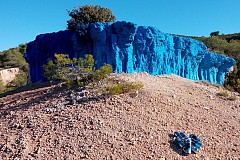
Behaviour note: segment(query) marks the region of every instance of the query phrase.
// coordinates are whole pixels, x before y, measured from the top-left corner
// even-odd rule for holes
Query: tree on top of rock
[[[110,9],[101,7],[102,6],[94,5],[86,5],[84,6],[78,6],[78,8],[74,8],[72,11],[68,11],[68,13],[71,18],[71,19],[67,21],[68,25],[67,29],[68,28],[70,30],[77,30],[81,25],[86,24],[97,22],[115,22],[116,18],[115,17]]]
[[[210,34],[211,38],[213,36],[219,36],[220,31],[219,33],[219,31],[214,31],[216,32],[211,32]]]

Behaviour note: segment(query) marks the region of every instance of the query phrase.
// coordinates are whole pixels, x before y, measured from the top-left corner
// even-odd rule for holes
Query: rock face
[[[150,27],[138,26],[129,22],[117,22],[115,23],[96,23],[90,24],[87,28],[87,34],[82,35],[78,32],[66,30],[55,33],[43,34],[37,36],[35,41],[28,43],[27,50],[25,57],[30,66],[30,77],[32,82],[44,80],[42,65],[47,63],[48,58],[53,58],[54,53],[63,53],[68,54],[72,57],[78,58],[90,53],[92,54],[96,62],[96,68],[98,68],[105,63],[111,64],[115,72],[125,72],[129,73],[138,72],[147,72],[153,75],[168,74],[176,74],[189,79],[196,80],[207,80],[213,83],[224,84],[224,76],[235,63],[234,59],[226,57],[222,55],[213,52],[209,52],[203,43],[193,39],[170,35],[162,32],[156,28]]]
[[[0,81],[1,79],[4,86],[5,86],[15,79],[16,76],[19,72],[19,68],[10,68],[8,69],[4,69],[0,71]]]

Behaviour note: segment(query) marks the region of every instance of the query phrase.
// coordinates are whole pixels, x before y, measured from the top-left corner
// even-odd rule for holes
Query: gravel
[[[66,88],[59,88],[59,86],[45,87],[9,95],[0,99],[0,156],[3,160],[8,159],[123,159],[224,159],[240,159],[240,99],[239,94],[228,91],[229,96],[236,96],[236,100],[230,100],[225,97],[217,96],[224,89],[216,85],[211,85],[205,82],[195,82],[175,75],[153,76],[146,73],[136,73],[131,75],[122,73],[114,75],[120,78],[129,81],[142,81],[145,87],[137,92],[109,97],[95,98],[91,98],[90,91],[86,91],[73,93]],[[200,137],[203,147],[199,153],[183,156],[180,149],[171,141],[171,136],[174,131],[183,131],[187,134],[192,133]],[[76,101],[72,100],[74,97]]]

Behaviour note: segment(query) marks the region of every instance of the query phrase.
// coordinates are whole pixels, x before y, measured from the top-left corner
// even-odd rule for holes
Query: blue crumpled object
[[[201,140],[200,142],[200,138],[193,134],[189,134],[189,136],[186,136],[184,132],[179,132],[175,131],[174,133],[174,137],[173,139],[176,144],[182,149],[183,153],[187,154],[196,153],[201,149],[202,145]]]

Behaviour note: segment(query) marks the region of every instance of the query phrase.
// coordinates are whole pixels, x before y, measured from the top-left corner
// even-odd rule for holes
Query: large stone
[[[0,81],[1,79],[4,86],[5,86],[7,85],[15,79],[17,74],[19,73],[19,68],[11,68],[7,69],[4,69],[0,71]]]
[[[94,23],[87,26],[87,34],[83,35],[79,34],[79,32],[66,30],[55,33],[43,34],[37,36],[35,41],[28,43],[27,50],[25,57],[30,66],[30,77],[32,82],[44,80],[42,65],[47,63],[48,58],[53,58],[54,53],[63,53],[68,54],[72,57],[78,58],[90,53],[92,54],[96,62],[95,66],[98,68],[103,64],[108,63],[112,65],[115,72],[125,72],[129,73],[138,72],[147,72],[153,75],[170,74],[176,74],[189,79],[196,80],[207,80],[213,83],[224,84],[224,76],[235,63],[234,59],[212,52],[208,52],[206,45],[199,41],[189,38],[175,36],[161,32],[158,28],[139,26],[129,22],[118,22],[114,23]]]

